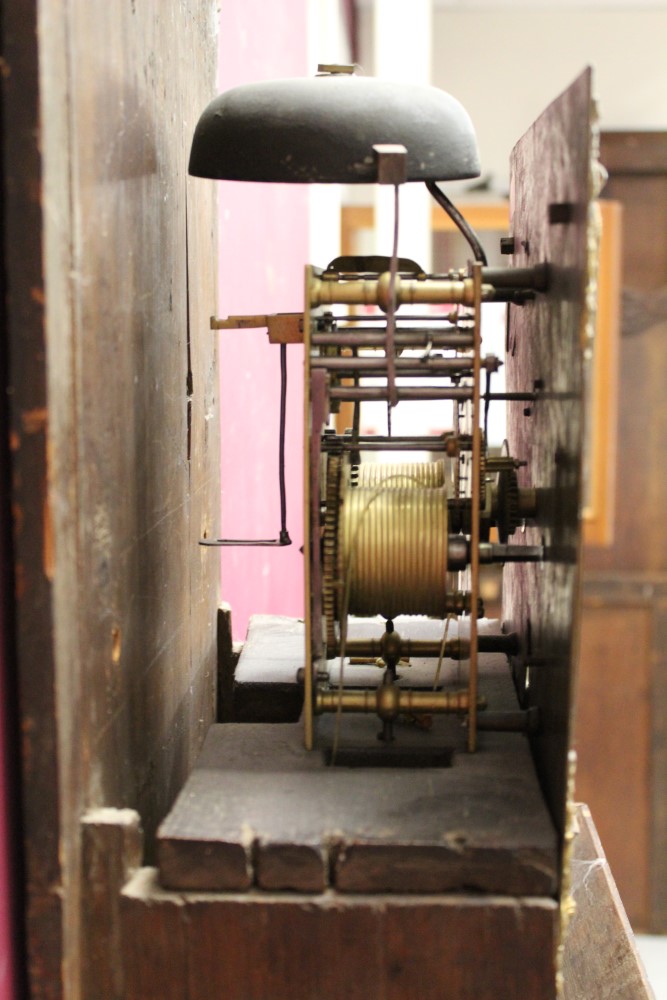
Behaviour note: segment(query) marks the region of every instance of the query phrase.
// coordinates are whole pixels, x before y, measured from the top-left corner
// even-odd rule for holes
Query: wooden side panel
[[[649,799],[645,792],[650,780],[650,660],[652,613],[647,605],[603,607],[587,602],[583,610],[581,657],[587,668],[582,670],[578,690],[578,709],[576,746],[578,758],[577,796],[588,802],[599,830],[604,830],[605,850],[628,913],[637,926],[645,925],[649,904],[649,852],[650,828]]]
[[[190,1000],[188,985],[188,960],[186,948],[187,919],[183,900],[177,895],[164,893],[156,886],[152,869],[141,869],[129,883],[121,898],[122,949],[118,957],[124,972],[124,1000]],[[227,928],[220,927],[220,937],[226,936]]]
[[[3,117],[5,142],[7,317],[15,547],[17,662],[20,682],[31,997],[78,997],[81,954],[79,820],[87,805],[133,806],[143,815],[150,855],[151,835],[186,775],[214,713],[216,614],[219,564],[196,543],[210,531],[219,505],[216,360],[207,318],[215,308],[215,185],[187,178],[188,147],[198,115],[215,91],[216,9],[211,0],[180,0],[166,5],[128,3],[97,6],[78,0],[23,0],[3,6]]]
[[[427,898],[418,896],[360,896],[343,898],[335,894],[306,897],[296,894],[215,895],[178,895],[159,890],[150,869],[141,869],[123,890],[124,952],[128,971],[127,1000],[172,999],[205,1000],[216,995],[229,1000],[400,1000],[407,997],[438,1000],[447,995],[462,1000],[513,1000],[518,996],[529,996],[533,1000],[555,1000],[555,976],[552,959],[558,915],[557,905],[553,900],[456,895]],[[165,957],[160,961],[156,942],[162,942]],[[147,979],[146,967],[153,968],[153,981]],[[177,979],[187,969],[186,978]]]
[[[73,0],[69,17],[71,162],[73,182],[74,380],[71,401],[76,411],[78,476],[79,642],[88,667],[82,677],[81,739],[87,764],[82,776],[87,802],[129,805],[139,810],[149,838],[181,783],[212,716],[217,591],[214,559],[197,545],[216,510],[215,364],[207,319],[214,299],[214,187],[187,178],[188,147],[196,119],[214,87],[211,6],[206,2],[181,2],[161,11],[132,4],[98,9],[83,0]]]
[[[582,664],[578,684],[578,713],[576,739],[579,761],[576,795],[587,798],[633,927],[657,932],[667,927],[667,805],[664,794],[667,771],[667,579],[665,575],[619,574],[613,578],[599,572],[585,578],[582,624]]]
[[[101,995],[107,1000],[125,1000],[124,968],[118,957],[121,952],[120,891],[129,877],[141,864],[143,846],[139,817],[135,811],[102,808],[91,811],[84,816],[81,824],[82,846],[82,864],[86,875],[82,889],[82,916],[87,935],[82,965],[82,996],[91,1000]]]
[[[528,464],[520,473],[521,484],[535,487],[538,493],[536,526],[528,528],[522,540],[547,547],[545,563],[506,565],[503,584],[504,615],[524,639],[524,651],[515,676],[527,704],[540,706],[541,728],[533,743],[537,767],[553,816],[560,830],[564,829],[572,685],[577,646],[583,397],[583,363],[587,254],[587,229],[592,143],[591,73],[587,71],[545,111],[512,151],[511,231],[516,241],[515,265],[549,264],[549,291],[522,307],[511,306],[506,365],[509,391],[539,391],[534,405],[514,402],[508,406],[508,432],[511,454]]]
[[[44,171],[40,146],[39,59],[35,0],[2,3],[2,156],[4,217],[3,221],[2,332],[8,365],[2,391],[7,402],[9,427],[1,427],[10,447],[9,502],[2,516],[11,517],[13,530],[13,564],[9,576],[14,582],[14,606],[7,609],[14,634],[8,640],[16,661],[12,666],[19,693],[22,772],[22,805],[27,965],[37,1000],[59,997],[63,901],[60,895],[58,756],[54,682],[55,652],[53,648],[51,514],[47,502],[47,374],[45,352],[45,270],[42,240]]]
[[[635,944],[635,940],[589,811],[587,805],[579,805],[577,813],[578,833],[574,843],[572,865],[572,888],[575,904],[575,910],[569,927],[564,949],[563,970],[564,983],[563,1000],[605,1000],[616,997],[627,997],[636,1000],[653,1000],[653,994]]]
[[[616,200],[623,206],[622,295],[617,443],[618,455],[614,470],[616,502],[612,545],[585,550],[585,589],[584,628],[595,638],[582,667],[582,685],[593,686],[595,677],[608,668],[595,652],[603,649],[616,621],[629,608],[643,608],[651,617],[650,635],[642,628],[637,636],[629,636],[614,661],[628,706],[621,722],[627,741],[614,757],[596,761],[595,745],[609,749],[608,724],[599,732],[581,728],[581,735],[587,742],[581,763],[581,781],[593,784],[587,773],[589,766],[595,773],[607,766],[606,781],[590,792],[591,807],[633,925],[658,932],[667,929],[667,807],[664,794],[667,778],[667,617],[665,613],[665,567],[667,563],[667,526],[662,513],[667,502],[667,410],[664,387],[667,376],[667,358],[664,348],[667,331],[667,132],[602,132],[600,157],[610,175],[602,195]],[[646,817],[648,832],[639,838],[642,849],[628,837],[622,845],[611,828],[617,825],[615,810],[627,810],[624,797],[614,798],[614,775],[627,774],[629,763],[637,764],[635,796],[641,796],[639,815]],[[640,709],[649,670],[650,706]],[[636,895],[635,887],[648,885],[648,893]],[[646,751],[646,760],[638,758],[636,747]],[[606,787],[609,804],[601,802]],[[596,606],[588,622],[590,602]]]

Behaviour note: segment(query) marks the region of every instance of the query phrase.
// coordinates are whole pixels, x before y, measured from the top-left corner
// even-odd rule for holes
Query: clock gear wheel
[[[499,471],[496,494],[495,517],[499,539],[502,544],[506,544],[508,539],[521,524],[522,518],[520,511],[520,495],[517,475],[515,470],[511,468],[506,468]]]
[[[343,459],[341,455],[330,454],[327,461],[325,499],[324,527],[322,541],[323,587],[323,612],[325,618],[327,655],[328,659],[337,643],[335,623],[338,609],[338,582],[337,578],[339,513],[341,504],[341,486],[343,475]]]

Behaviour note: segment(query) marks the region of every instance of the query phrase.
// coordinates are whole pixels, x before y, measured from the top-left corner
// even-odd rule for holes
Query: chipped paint
[[[121,659],[122,643],[121,629],[118,625],[114,625],[111,630],[111,638],[112,648],[111,657],[113,665],[118,665]]]
[[[21,415],[21,422],[24,432],[31,435],[44,432],[48,423],[48,409],[44,407],[40,407],[24,411]]]
[[[44,491],[43,504],[43,526],[42,549],[42,562],[44,574],[49,582],[53,582],[55,570],[55,547],[52,515],[48,496],[48,492],[45,485]]]

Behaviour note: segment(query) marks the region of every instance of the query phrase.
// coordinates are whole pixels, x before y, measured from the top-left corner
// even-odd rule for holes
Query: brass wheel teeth
[[[500,500],[500,514],[498,527],[500,541],[505,543],[521,523],[520,504],[520,496],[517,476],[515,470],[505,470],[500,473],[498,485]]]
[[[487,489],[486,476],[486,457],[485,452],[483,449],[480,458],[480,509],[483,513],[486,505],[486,493]]]
[[[329,454],[327,468],[323,546],[323,611],[325,616],[327,657],[336,644],[336,636],[335,627],[337,598],[336,575],[337,570],[338,526],[340,503],[340,488],[343,465],[342,456]]]

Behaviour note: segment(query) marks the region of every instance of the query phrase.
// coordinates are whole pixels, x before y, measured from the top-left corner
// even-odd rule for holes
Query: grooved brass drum
[[[433,488],[445,486],[445,465],[444,460],[436,461],[388,464],[388,463],[365,462],[360,465],[358,471],[358,487],[375,487],[382,486],[387,488],[408,487],[419,486]]]
[[[344,491],[339,523],[340,531],[338,577],[349,596],[347,611],[355,615],[381,615],[390,619],[400,614],[417,614],[444,617],[446,613],[448,515],[446,490],[442,487],[402,486],[390,488],[386,486],[348,488]]]

